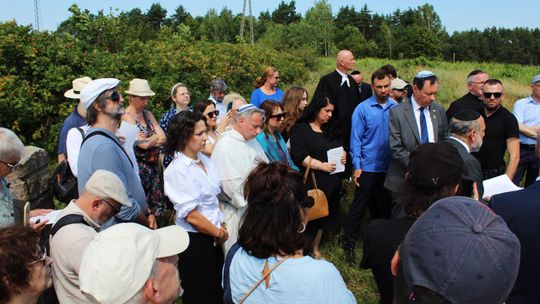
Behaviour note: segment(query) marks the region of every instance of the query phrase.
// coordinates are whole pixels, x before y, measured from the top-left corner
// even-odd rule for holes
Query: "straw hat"
[[[145,79],[141,79],[135,78],[129,82],[129,88],[125,93],[130,95],[137,96],[153,96],[156,94],[150,88],[148,81]]]
[[[81,90],[89,83],[93,80],[89,77],[85,76],[84,77],[78,78],[72,81],[72,86],[73,88],[65,92],[64,95],[67,98],[75,99],[79,99],[80,97],[79,95]]]

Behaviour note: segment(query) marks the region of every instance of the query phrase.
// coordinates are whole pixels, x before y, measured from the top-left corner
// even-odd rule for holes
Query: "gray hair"
[[[215,78],[217,79],[212,80],[210,84],[210,87],[211,91],[225,92],[227,90],[227,86],[224,80],[220,78]]]
[[[143,304],[145,303],[143,295],[144,284],[130,299],[123,303],[126,304]],[[152,278],[155,277],[157,270],[157,260],[155,260],[149,277],[148,278],[145,282],[145,283]]]
[[[449,133],[458,135],[459,136],[463,136],[467,134],[473,130],[479,131],[480,127],[479,118],[475,120],[469,121],[465,121],[459,120],[453,117],[450,122],[449,131]]]
[[[0,160],[6,162],[15,156],[22,157],[24,149],[24,145],[15,133],[9,129],[0,127]]]
[[[266,117],[265,118],[265,113],[262,109],[255,107],[250,109],[249,109],[237,114],[236,118],[234,121],[236,124],[240,118],[243,117],[247,119],[250,119],[254,114],[258,113],[260,114],[263,121],[265,121]]]

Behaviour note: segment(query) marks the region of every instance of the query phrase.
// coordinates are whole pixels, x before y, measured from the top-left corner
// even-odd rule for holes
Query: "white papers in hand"
[[[35,223],[39,218],[40,222],[43,222],[44,220],[48,220],[48,224],[54,224],[58,218],[59,215],[62,210],[54,210],[44,215],[40,215],[30,218],[30,222]]]
[[[483,181],[484,191],[484,198],[488,198],[494,195],[502,193],[520,190],[522,189],[514,184],[509,178],[506,174],[502,174],[502,175]]]
[[[327,153],[328,162],[331,163],[335,163],[336,165],[336,169],[332,172],[329,174],[334,174],[342,172],[344,172],[345,168],[345,166],[341,163],[341,159],[343,154],[343,146],[342,148],[341,146],[336,148],[328,150]]]

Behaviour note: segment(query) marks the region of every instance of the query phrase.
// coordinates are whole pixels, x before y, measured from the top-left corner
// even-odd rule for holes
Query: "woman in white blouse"
[[[206,119],[203,115],[187,111],[183,111],[174,116],[169,124],[166,152],[174,157],[171,163],[164,171],[164,187],[165,193],[173,204],[176,212],[176,224],[187,230],[190,236],[190,244],[186,251],[180,254],[179,271],[184,291],[181,302],[185,304],[196,303],[220,303],[223,298],[223,292],[221,286],[221,271],[223,264],[223,253],[221,244],[227,240],[228,234],[227,230],[223,223],[223,216],[216,196],[220,191],[220,180],[216,168],[209,158],[202,153],[208,138],[207,133]]]

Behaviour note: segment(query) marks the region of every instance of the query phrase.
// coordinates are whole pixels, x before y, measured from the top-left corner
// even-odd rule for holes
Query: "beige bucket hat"
[[[156,94],[150,88],[148,81],[145,79],[141,79],[135,78],[129,82],[129,88],[125,93],[130,95],[137,96],[153,96]]]
[[[93,80],[89,77],[85,76],[84,77],[78,78],[72,81],[72,89],[69,90],[64,93],[65,98],[78,99],[81,97],[79,95],[81,90],[89,83]]]

